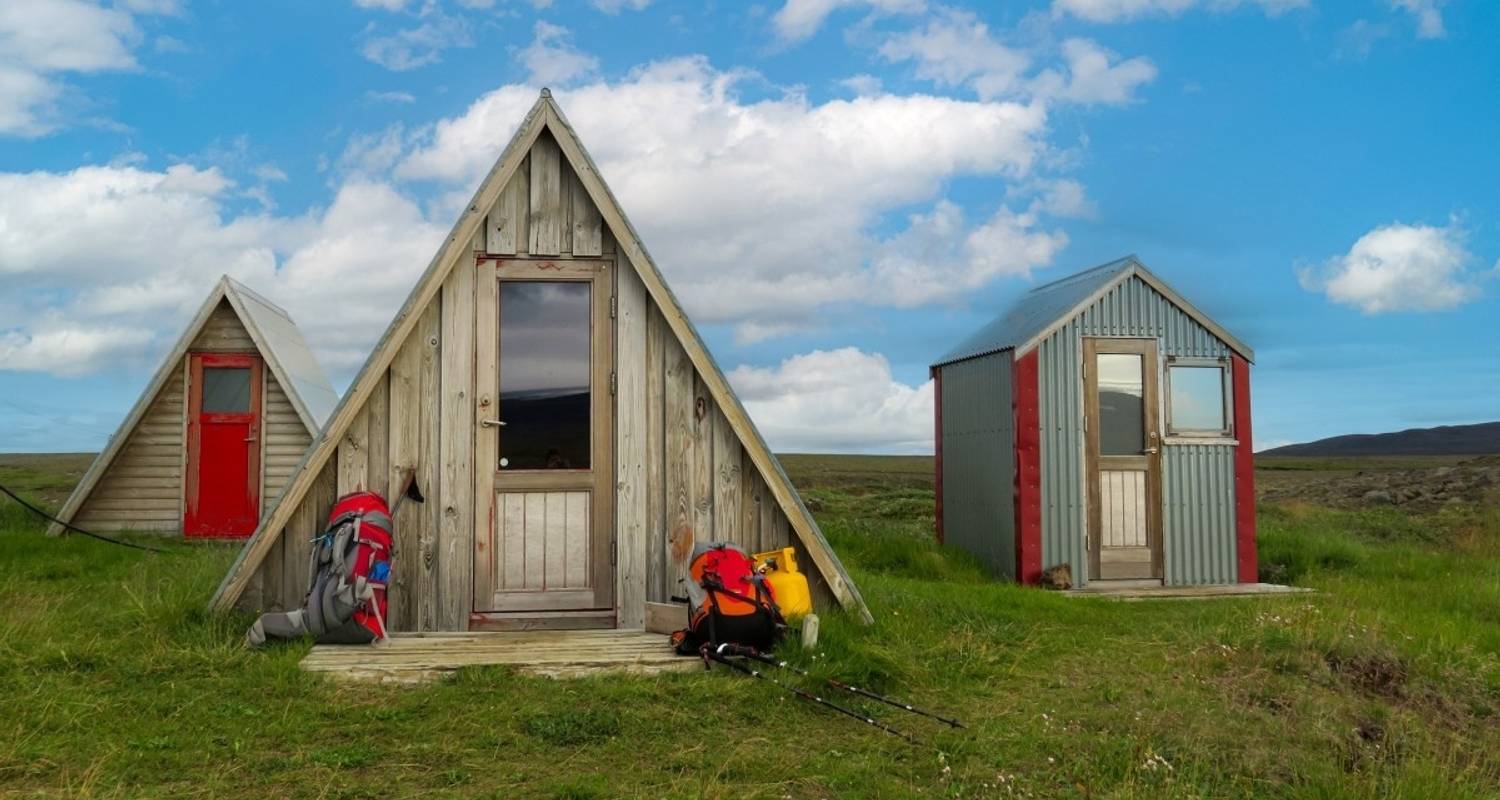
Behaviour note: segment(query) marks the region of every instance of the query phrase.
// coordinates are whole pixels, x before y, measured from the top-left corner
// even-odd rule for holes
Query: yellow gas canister
[[[754,554],[757,571],[761,572],[770,586],[777,605],[783,617],[790,621],[813,612],[809,585],[806,576],[799,571],[793,546],[778,550]]]

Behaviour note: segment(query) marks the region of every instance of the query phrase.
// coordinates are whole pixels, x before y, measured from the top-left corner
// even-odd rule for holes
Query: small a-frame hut
[[[148,531],[204,538],[242,538],[248,536],[290,478],[305,449],[336,404],[338,398],[291,318],[285,311],[226,275],[216,284],[102,452],[95,459],[57,517],[88,531]],[[54,522],[49,534],[60,534],[64,528]]]
[[[1250,348],[1131,256],[1037,287],[932,365],[936,407],[937,535],[939,540],[974,553],[1005,577],[1025,583],[1038,583],[1044,570],[1068,564],[1074,585],[1124,586],[1253,583],[1257,581],[1255,503],[1250,405]]]
[[[864,619],[870,618],[857,590],[707,350],[550,93],[544,89],[305,457],[294,479],[227,574],[211,604],[215,608],[285,609],[299,605],[307,583],[308,541],[337,495],[361,488],[392,494],[412,472],[427,502],[406,504],[398,511],[389,626],[398,631],[510,630],[544,628],[680,628],[684,612],[671,604],[695,541],[729,540],[756,551],[795,546],[818,603],[836,602]]]

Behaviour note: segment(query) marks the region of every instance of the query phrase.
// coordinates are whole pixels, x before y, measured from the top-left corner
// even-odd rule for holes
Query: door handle
[[[1149,455],[1158,453],[1158,448],[1154,446],[1144,448],[1143,452]]]
[[[497,419],[482,419],[479,424],[484,428],[497,427],[505,427],[507,422]]]

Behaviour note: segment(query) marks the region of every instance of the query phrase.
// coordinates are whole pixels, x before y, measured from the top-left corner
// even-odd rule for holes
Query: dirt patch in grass
[[[1359,690],[1368,694],[1389,698],[1400,698],[1404,696],[1410,670],[1404,660],[1394,654],[1377,652],[1355,654],[1333,653],[1325,654],[1325,662],[1333,673]]]

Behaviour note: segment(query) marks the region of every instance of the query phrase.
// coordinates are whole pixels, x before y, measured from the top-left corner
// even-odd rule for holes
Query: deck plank
[[[560,678],[577,677],[605,672],[644,674],[702,669],[699,659],[675,656],[665,636],[634,630],[550,630],[546,631],[397,634],[382,645],[316,645],[300,663],[304,671],[325,673],[339,679],[402,683],[419,683],[434,680],[467,666],[505,665],[523,674]]]

